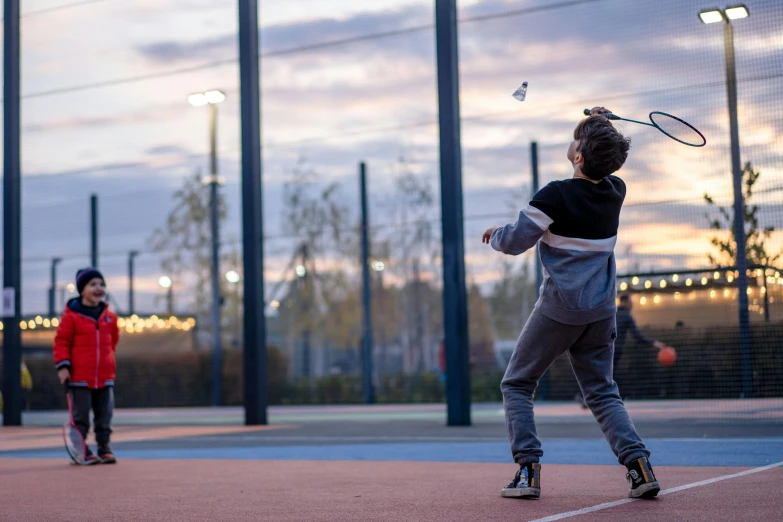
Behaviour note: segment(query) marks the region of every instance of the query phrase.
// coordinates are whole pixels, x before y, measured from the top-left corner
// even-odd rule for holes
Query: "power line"
[[[38,98],[92,89],[132,83],[188,73],[235,63],[238,58],[233,58],[214,61],[191,67],[96,82],[30,93],[22,95],[22,99]],[[289,55],[354,43],[386,38],[434,29],[434,24],[427,24],[351,37],[275,51],[271,51],[260,54],[260,58],[265,58]],[[583,4],[599,2],[604,0],[573,0],[542,6],[512,10],[494,14],[472,17],[458,20],[458,23],[471,23],[513,17],[538,12]],[[87,3],[106,0],[87,0],[77,5]]]
[[[287,146],[327,141],[338,138],[408,129],[435,125],[439,122],[434,119],[427,121],[422,121],[392,126],[386,126],[362,129],[324,136],[319,136],[288,141],[274,142],[263,145],[267,147]],[[605,94],[604,97],[608,99],[617,99],[656,95],[713,87],[725,87],[725,81],[708,82],[646,91],[629,92],[616,94]],[[510,115],[514,111],[494,111],[460,117],[461,122],[485,120]],[[737,80],[737,84],[778,78],[783,77],[783,72],[766,75],[758,75]],[[561,101],[548,104],[542,104],[538,107],[544,107],[565,104]],[[589,103],[593,100],[582,99],[564,103]]]
[[[21,19],[34,17],[51,13],[61,11],[92,4],[104,2],[108,0],[82,0],[80,1],[67,4],[25,12],[20,14]],[[0,17],[0,21],[4,21],[4,17]]]

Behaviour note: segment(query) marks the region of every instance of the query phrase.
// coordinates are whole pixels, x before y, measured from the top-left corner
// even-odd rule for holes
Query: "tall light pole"
[[[135,313],[134,308],[135,308],[134,304],[134,258],[138,255],[138,251],[130,251],[128,258],[128,315],[132,315]]]
[[[167,312],[169,315],[173,315],[173,282],[170,277],[166,276],[161,276],[159,279],[159,285],[166,290],[167,308]]]
[[[4,0],[3,25],[3,173],[3,296],[2,317],[6,319],[3,334],[3,348],[2,391],[5,399],[3,405],[3,426],[20,426],[22,422],[22,393],[20,371],[22,356],[20,320],[21,316],[21,148],[20,115],[20,0]]]
[[[212,285],[212,323],[213,345],[213,406],[220,406],[221,374],[222,367],[221,338],[221,308],[219,254],[220,249],[219,230],[218,186],[220,182],[217,175],[217,104],[223,102],[226,97],[224,93],[218,90],[212,90],[207,92],[191,94],[188,98],[188,102],[195,107],[208,105],[209,109],[210,166],[210,176],[206,181],[210,186],[210,204],[212,247],[211,279]]]
[[[234,270],[229,270],[225,275],[226,281],[233,287],[233,294],[232,311],[234,326],[234,337],[235,341],[232,341],[232,344],[239,341],[241,335],[239,311],[239,284],[242,278],[238,272]]]
[[[56,292],[56,266],[63,260],[60,258],[51,258],[50,276],[49,301],[49,316],[54,317],[56,312],[55,308]]]
[[[739,314],[740,343],[742,382],[742,397],[752,396],[752,372],[750,348],[750,331],[747,288],[747,273],[746,242],[744,222],[744,209],[742,187],[742,172],[740,154],[737,109],[737,87],[732,20],[749,17],[749,11],[743,4],[722,10],[716,9],[699,12],[700,20],[706,24],[724,22],[724,41],[726,76],[730,125],[731,152],[734,198],[734,233],[736,244],[736,265],[738,273],[737,279]]]

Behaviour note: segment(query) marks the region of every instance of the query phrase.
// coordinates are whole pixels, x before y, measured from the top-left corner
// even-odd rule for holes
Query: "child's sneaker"
[[[642,457],[631,462],[626,466],[628,470],[626,477],[631,483],[631,488],[628,495],[631,498],[652,498],[656,496],[660,490],[660,486],[654,475],[651,465],[646,457]]]
[[[110,446],[108,444],[99,446],[98,450],[98,454],[100,459],[102,463],[107,464],[112,464],[116,463],[116,458],[111,450]]]
[[[539,463],[529,463],[521,466],[511,483],[504,487],[501,494],[502,497],[510,498],[537,499],[540,497],[540,471],[541,467]]]
[[[101,459],[94,454],[92,452],[89,447],[86,447],[85,452],[84,462],[82,465],[88,466],[90,465],[101,464]]]

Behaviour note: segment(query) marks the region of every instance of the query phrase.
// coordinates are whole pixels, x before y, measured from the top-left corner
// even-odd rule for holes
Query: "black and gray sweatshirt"
[[[616,272],[614,250],[617,239],[620,212],[626,193],[625,183],[617,176],[609,176],[597,183],[580,178],[552,182],[541,189],[520,213],[516,223],[496,229],[491,236],[491,245],[495,250],[511,255],[520,255],[540,241],[540,256],[544,269],[544,277],[537,306],[544,315],[558,322],[573,325],[587,324],[613,316],[616,312]]]

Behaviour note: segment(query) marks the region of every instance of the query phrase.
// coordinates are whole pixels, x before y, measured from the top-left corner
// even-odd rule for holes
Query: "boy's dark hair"
[[[623,304],[627,304],[630,300],[630,296],[627,294],[622,294],[620,297],[620,303]]]
[[[582,153],[584,160],[582,171],[586,176],[594,180],[600,180],[620,169],[626,160],[630,146],[630,139],[624,137],[604,115],[593,115],[581,121],[574,130],[574,139],[580,141],[577,151]]]

